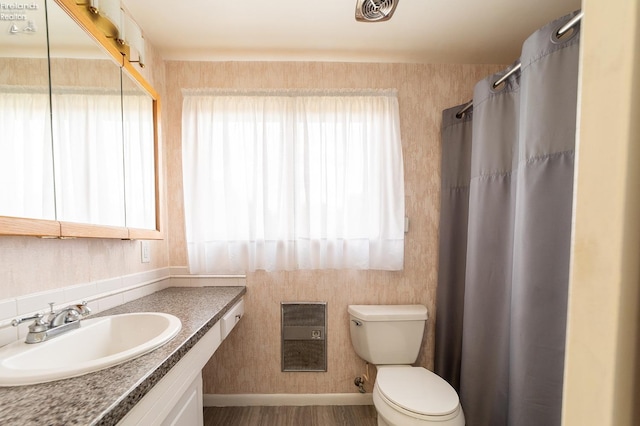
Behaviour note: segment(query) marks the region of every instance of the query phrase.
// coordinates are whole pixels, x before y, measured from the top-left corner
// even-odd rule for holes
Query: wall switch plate
[[[144,263],[149,263],[151,259],[150,246],[150,242],[145,240],[144,240],[142,241],[141,242],[141,262]]]

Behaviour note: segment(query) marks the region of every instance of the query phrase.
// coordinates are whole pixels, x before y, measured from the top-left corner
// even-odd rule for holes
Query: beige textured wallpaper
[[[40,86],[45,88],[48,87],[48,63],[46,59],[32,58],[16,58],[0,57],[0,85],[28,85],[34,87]]]
[[[405,269],[399,272],[363,271],[299,271],[274,273],[258,272],[247,275],[246,315],[204,369],[204,393],[230,394],[309,393],[334,393],[357,392],[352,380],[364,372],[364,364],[352,350],[349,333],[347,304],[391,304],[420,303],[427,306],[430,316],[418,364],[433,368],[435,296],[437,279],[440,169],[440,126],[442,110],[471,99],[474,83],[504,66],[486,65],[323,63],[300,62],[296,63],[262,62],[250,63],[228,62],[166,62],[165,130],[167,155],[170,265],[187,266],[184,228],[181,168],[181,88],[394,88],[398,90],[405,172],[406,212],[411,221],[405,244]],[[284,301],[326,301],[328,305],[328,371],[321,373],[281,373],[280,348],[280,303]]]

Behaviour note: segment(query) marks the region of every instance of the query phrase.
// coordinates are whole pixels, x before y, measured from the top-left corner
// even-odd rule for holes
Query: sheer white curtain
[[[150,97],[139,93],[126,93],[123,98],[119,91],[89,92],[80,88],[65,88],[52,95],[53,113],[50,114],[49,93],[36,88],[0,86],[0,216],[12,216],[120,226],[125,226],[125,202],[126,206],[126,226],[155,229],[155,192],[153,116]]]
[[[52,95],[53,115],[53,135],[55,159],[57,219],[64,221],[119,226],[125,226],[124,176],[122,130],[122,100],[119,92],[98,94],[68,93],[56,94]]]
[[[125,171],[126,222],[128,227],[151,229],[155,229],[156,223],[155,173],[153,101],[149,96],[142,94],[125,92],[122,99],[123,113]]]
[[[48,93],[22,92],[0,89],[0,215],[32,218],[55,219],[53,168],[49,106],[49,98]]]
[[[330,269],[366,269],[399,270],[403,267],[404,241],[404,197],[403,168],[397,96],[392,91],[319,93],[208,93],[185,90],[183,108],[183,168],[186,232],[191,273],[234,273],[257,270]]]

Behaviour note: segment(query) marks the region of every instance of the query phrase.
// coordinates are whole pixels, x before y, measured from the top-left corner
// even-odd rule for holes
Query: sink
[[[180,331],[182,323],[178,318],[169,314],[153,312],[141,312],[101,317],[82,320],[80,328],[41,343],[29,344],[19,341],[0,348],[0,386],[13,386],[43,383],[78,376],[117,365],[149,352],[168,342]]]

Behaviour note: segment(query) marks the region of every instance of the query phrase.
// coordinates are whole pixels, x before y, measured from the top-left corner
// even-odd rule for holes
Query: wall
[[[637,1],[616,0],[606,3],[596,0],[584,0],[581,42],[581,95],[579,101],[579,137],[577,150],[576,189],[574,196],[574,242],[572,255],[563,410],[563,425],[631,426],[640,424],[640,221],[640,170],[638,163],[640,151],[640,6]]]
[[[432,318],[435,312],[435,295],[437,275],[440,169],[440,126],[442,109],[470,100],[475,82],[504,66],[390,64],[306,63],[166,62],[167,89],[165,106],[167,113],[167,153],[170,262],[172,266],[187,266],[187,259],[184,230],[181,167],[181,88],[394,88],[398,90],[405,170],[406,211],[410,219],[410,229],[406,236],[405,269],[399,272],[363,271],[300,271],[273,273],[259,272],[247,274],[246,314],[236,331],[226,340],[204,369],[204,392],[221,394],[336,393],[354,392],[353,378],[364,372],[363,362],[352,351],[348,329],[347,305],[358,303],[420,303],[427,306]],[[280,305],[282,301],[328,301],[328,373],[281,373],[280,368]],[[428,325],[418,364],[433,368],[434,319]]]

